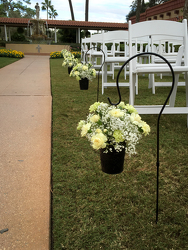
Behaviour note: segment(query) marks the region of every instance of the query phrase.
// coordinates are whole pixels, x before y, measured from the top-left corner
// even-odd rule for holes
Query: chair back
[[[187,65],[188,64],[187,59],[188,58],[187,53],[188,48],[187,33],[187,20],[185,19],[181,22],[183,23],[165,20],[157,20],[141,22],[133,24],[132,25],[130,20],[129,23],[129,48],[130,58],[133,54],[132,53],[132,47],[136,40],[137,42],[142,39],[148,39],[148,43],[152,52],[153,44],[154,44],[158,41],[175,41],[179,41],[180,45],[183,44],[185,49],[184,50],[185,65]]]

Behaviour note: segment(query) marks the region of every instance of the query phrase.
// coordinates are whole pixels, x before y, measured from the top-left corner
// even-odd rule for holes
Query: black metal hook
[[[160,55],[152,52],[144,52],[135,55],[130,58],[123,64],[118,73],[116,83],[119,96],[119,102],[115,104],[111,103],[110,98],[108,98],[109,101],[111,105],[118,105],[121,101],[121,96],[118,82],[120,74],[126,64],[130,62],[133,59],[139,56],[148,55],[152,55],[157,56],[164,60],[168,65],[171,71],[172,75],[172,86],[165,102],[164,103],[158,116],[157,127],[157,160],[156,164],[157,168],[157,183],[156,200],[156,225],[158,221],[158,213],[159,189],[159,152],[159,124],[160,118],[165,107],[171,95],[174,88],[174,80],[175,78],[173,69],[171,65],[168,61],[167,59]]]
[[[102,63],[100,68],[98,72],[98,80],[97,95],[97,101],[98,103],[99,89],[99,78],[100,72],[105,62],[105,55],[104,51],[100,48],[96,47],[91,47],[85,54],[85,60],[87,64],[87,56],[86,58],[88,51],[89,53],[89,50],[97,48],[98,50],[99,48],[100,52],[101,50],[104,56],[104,58],[103,63]]]

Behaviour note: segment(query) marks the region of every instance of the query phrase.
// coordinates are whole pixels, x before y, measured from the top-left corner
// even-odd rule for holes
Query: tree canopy
[[[48,21],[48,16],[49,12],[48,14],[49,8],[50,10],[52,6],[51,1],[52,0],[44,0],[46,1],[42,2],[42,10],[46,10],[47,12],[47,19]]]
[[[31,3],[30,0],[22,0],[24,1],[16,0],[0,0],[0,17],[4,17],[21,18],[34,18],[36,13],[36,10],[28,7]],[[52,19],[55,18],[58,14],[56,10],[55,10],[53,5],[52,5],[50,0],[44,0],[46,1],[42,2],[42,10],[47,10],[47,20],[48,18],[48,14]]]
[[[9,0],[0,0],[0,16],[3,17],[17,17],[30,18],[34,17],[35,13],[35,10],[31,8],[30,9],[27,5],[31,4],[30,0],[17,1]]]
[[[52,6],[51,4],[50,9],[48,13],[50,18],[52,18],[53,21],[53,18],[57,18],[55,17],[59,15],[58,14],[56,10],[55,11],[53,4]]]

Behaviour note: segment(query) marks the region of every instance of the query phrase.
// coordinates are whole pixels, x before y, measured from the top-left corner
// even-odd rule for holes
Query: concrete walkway
[[[50,249],[50,197],[51,163],[51,104],[52,102],[50,84],[50,77],[49,56],[24,56],[26,57],[10,65],[0,69],[0,250],[46,250]]]

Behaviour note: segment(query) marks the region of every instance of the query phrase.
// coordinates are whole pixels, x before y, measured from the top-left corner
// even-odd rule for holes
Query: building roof
[[[89,30],[97,30],[101,29],[110,30],[127,30],[128,28],[128,24],[126,23],[119,23],[99,22],[81,21],[77,21],[57,20],[53,20],[39,19],[42,20],[48,24],[48,28],[61,28],[59,29],[68,28],[79,28]],[[0,26],[2,26],[6,25],[10,27],[27,27],[27,26],[32,24],[32,19],[24,18],[14,18],[0,17]]]

